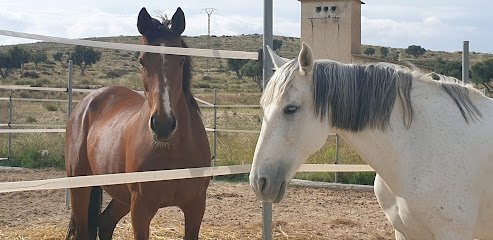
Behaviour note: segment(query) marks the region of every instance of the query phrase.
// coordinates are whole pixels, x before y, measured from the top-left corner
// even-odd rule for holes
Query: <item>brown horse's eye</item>
[[[139,58],[139,62],[143,67],[144,63],[143,60],[140,56]]]

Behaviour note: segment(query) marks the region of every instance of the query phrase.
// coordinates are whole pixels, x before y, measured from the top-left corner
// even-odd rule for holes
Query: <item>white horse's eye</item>
[[[292,105],[287,105],[283,110],[284,113],[290,115],[288,114],[292,114],[296,112],[299,108],[298,106]]]

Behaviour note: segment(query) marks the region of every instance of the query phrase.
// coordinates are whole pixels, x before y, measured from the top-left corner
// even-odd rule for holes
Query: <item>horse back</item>
[[[121,153],[116,149],[120,145],[121,135],[121,130],[128,122],[139,110],[144,102],[144,98],[136,92],[124,87],[114,86],[99,89],[86,96],[77,106],[74,110],[67,123],[65,139],[65,156],[67,176],[73,176],[88,175],[123,171],[125,166],[123,161],[117,161],[112,164],[98,164],[97,161],[105,161],[109,156],[98,156],[94,157],[95,148],[109,148],[109,154],[115,157]],[[98,169],[103,166],[107,169]]]

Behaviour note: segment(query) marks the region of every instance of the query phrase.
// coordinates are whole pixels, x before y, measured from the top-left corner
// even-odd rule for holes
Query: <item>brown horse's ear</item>
[[[140,11],[138,17],[137,23],[138,31],[143,35],[145,35],[149,30],[152,25],[152,18],[147,11],[145,7],[143,7]]]
[[[184,32],[185,28],[185,18],[184,13],[180,7],[178,7],[172,18],[172,23],[171,28],[172,32],[178,36],[179,36]]]

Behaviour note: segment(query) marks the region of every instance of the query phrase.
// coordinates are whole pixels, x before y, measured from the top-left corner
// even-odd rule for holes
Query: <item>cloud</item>
[[[463,37],[478,30],[477,28],[468,26],[459,26],[451,24],[439,16],[432,16],[424,17],[418,21],[399,21],[391,19],[374,19],[362,16],[362,35],[363,43],[367,44],[376,45],[398,47],[405,48],[410,45],[419,45],[427,49],[438,50],[456,51],[461,49]]]
[[[237,35],[263,32],[263,3],[249,0],[237,0],[233,2],[225,0],[205,1],[168,0],[165,4],[158,0],[148,0],[144,2],[131,0],[109,1],[92,0],[68,2],[62,6],[58,0],[33,1],[21,0],[4,0],[0,9],[0,29],[71,38],[78,38],[102,36],[137,35],[136,24],[137,12],[145,5],[151,14],[161,10],[169,16],[173,14],[176,7],[181,6],[185,12],[187,20],[187,27],[184,34],[194,36],[207,34],[207,15],[200,9],[207,8],[215,8],[219,11],[213,14],[211,20],[211,35]],[[367,44],[395,47],[406,47],[412,44],[420,45],[427,49],[453,51],[460,50],[463,40],[471,40],[471,51],[493,52],[491,24],[493,16],[488,12],[493,6],[493,2],[470,0],[466,2],[457,0],[439,1],[420,0],[401,2],[386,0],[373,0],[362,6],[362,43]],[[293,0],[274,0],[274,35],[300,36],[300,2]],[[11,44],[28,41],[14,38],[0,37],[0,44]]]

